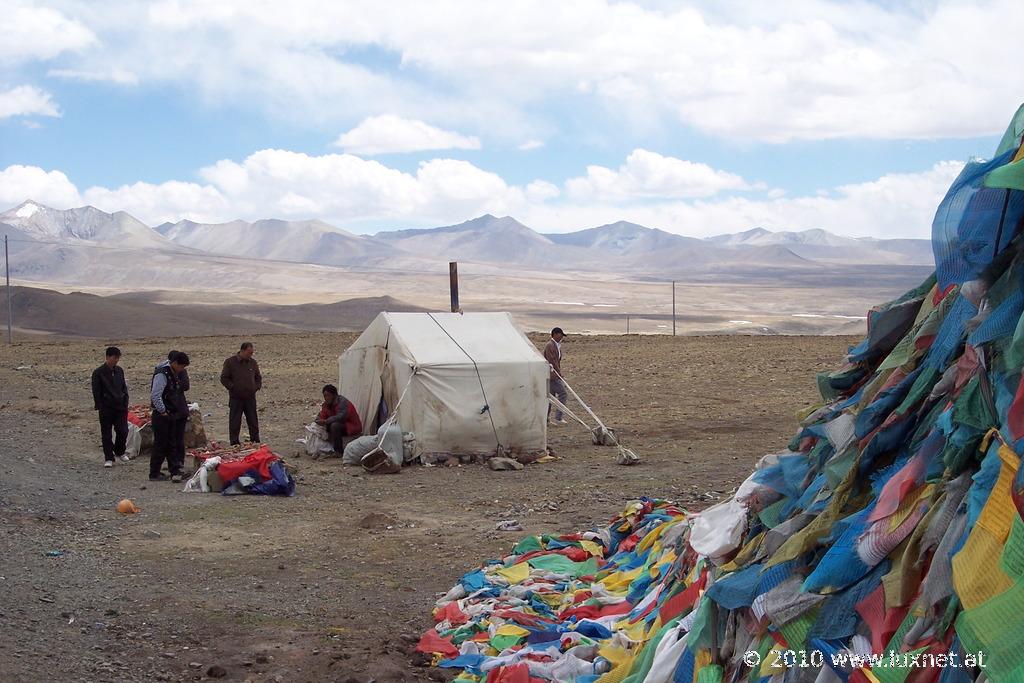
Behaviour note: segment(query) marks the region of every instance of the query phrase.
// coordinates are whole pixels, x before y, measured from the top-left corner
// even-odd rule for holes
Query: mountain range
[[[821,230],[773,232],[760,228],[702,239],[688,237],[623,221],[569,233],[543,234],[510,217],[482,216],[459,224],[429,229],[381,231],[374,235],[357,235],[318,220],[288,221],[274,219],[213,224],[183,221],[151,227],[123,212],[107,213],[90,206],[58,211],[31,200],[0,214],[0,233],[12,237],[12,274],[26,280],[70,282],[109,287],[138,287],[172,268],[176,279],[200,288],[212,285],[202,274],[203,265],[237,259],[263,263],[260,271],[273,271],[272,263],[289,263],[361,269],[422,269],[440,272],[445,262],[454,260],[486,273],[513,267],[521,271],[619,274],[627,277],[681,279],[691,276],[709,278],[725,273],[746,274],[787,272],[812,274],[841,268],[925,266],[933,262],[929,240],[847,238]],[[109,258],[113,252],[144,250],[142,260]],[[113,269],[102,267],[111,260],[123,264]],[[199,279],[186,278],[190,271]]]

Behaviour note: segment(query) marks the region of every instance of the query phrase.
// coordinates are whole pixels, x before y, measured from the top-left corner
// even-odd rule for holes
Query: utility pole
[[[630,317],[627,313],[626,318],[626,334],[628,335],[630,332]]]
[[[676,334],[676,281],[672,281],[672,335],[675,336]]]
[[[450,293],[451,313],[459,312],[459,295],[457,263],[455,260],[449,263],[450,287]]]
[[[12,328],[12,297],[10,279],[9,260],[8,237],[6,234],[4,240],[5,263],[6,281],[7,305],[7,339],[9,345],[13,345]]]

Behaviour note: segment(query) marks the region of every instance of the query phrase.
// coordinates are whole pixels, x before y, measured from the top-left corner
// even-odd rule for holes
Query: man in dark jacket
[[[240,351],[225,360],[220,378],[221,383],[229,391],[229,440],[232,445],[240,444],[241,416],[245,415],[250,442],[260,442],[256,397],[256,393],[261,389],[262,379],[258,365],[254,358],[254,345],[250,342],[241,343]]]
[[[101,439],[104,456],[104,467],[112,467],[116,457],[124,462],[128,462],[129,458],[125,453],[128,430],[127,415],[129,396],[123,369],[118,365],[122,352],[116,347],[107,347],[105,354],[105,362],[92,372],[91,384],[94,401],[94,409],[98,411],[101,433]],[[115,436],[111,439],[111,430]]]
[[[362,435],[362,425],[361,420],[353,404],[340,394],[335,386],[328,384],[323,387],[322,392],[324,401],[315,423],[322,426],[328,431],[335,453],[340,456],[344,450],[344,437]]]
[[[184,425],[188,415],[187,401],[181,387],[180,375],[189,364],[189,357],[184,352],[173,352],[169,360],[164,361],[155,367],[151,388],[152,424],[154,439],[153,449],[150,461],[150,470],[149,479],[154,481],[165,480],[167,477],[161,473],[161,467],[166,459],[172,482],[182,481],[182,469],[184,465],[184,454],[183,441]]]
[[[177,375],[179,390],[182,395],[185,406],[185,410],[182,417],[176,416],[172,423],[172,427],[174,431],[172,442],[174,449],[175,460],[179,465],[183,467],[185,456],[185,441],[184,437],[187,427],[187,423],[189,415],[187,398],[183,398],[190,389],[190,379],[187,369],[183,368]],[[168,355],[168,363],[173,360],[178,351],[172,350]]]

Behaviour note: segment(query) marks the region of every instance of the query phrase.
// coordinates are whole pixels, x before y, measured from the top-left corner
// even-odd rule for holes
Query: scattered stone
[[[144,538],[155,539],[159,539],[162,535],[158,532],[154,530],[148,529],[143,533]]]
[[[496,523],[495,529],[501,531],[514,532],[523,530],[523,526],[516,520],[503,520]]]
[[[413,651],[410,657],[410,662],[413,667],[429,667],[432,663],[432,658],[431,656],[419,651]]]
[[[262,664],[266,664],[269,661],[267,656],[263,654],[258,654],[255,658],[256,663]]]
[[[370,513],[362,518],[359,522],[359,526],[364,529],[384,529],[397,524],[397,520],[383,513]]]
[[[504,471],[521,470],[523,469],[523,465],[513,459],[502,457],[493,457],[488,460],[488,465],[491,470],[496,471]]]
[[[206,675],[211,678],[222,678],[227,676],[227,670],[223,667],[219,665],[213,665],[206,670]]]
[[[188,666],[191,668],[196,669],[201,669],[203,665],[199,662],[192,661],[194,662],[189,662]]]

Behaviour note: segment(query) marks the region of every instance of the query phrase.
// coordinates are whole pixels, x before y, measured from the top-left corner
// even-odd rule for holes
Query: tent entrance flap
[[[382,380],[385,370],[387,356],[385,347],[365,347],[349,349],[339,359],[339,390],[351,401],[363,422],[363,434],[376,433],[376,417],[383,394]]]

